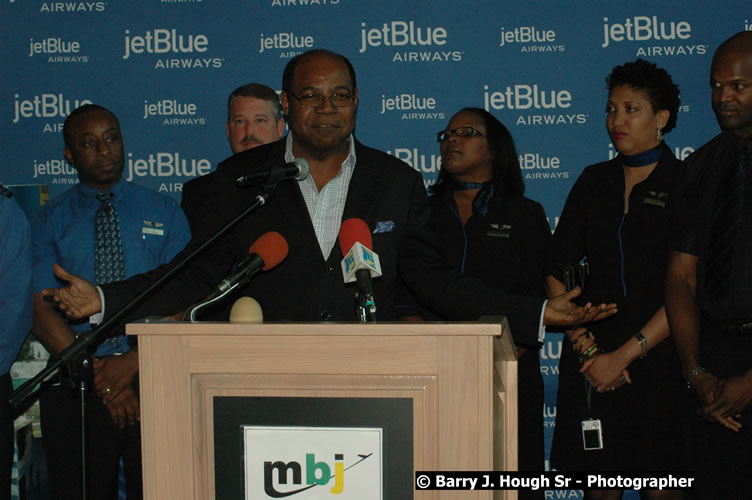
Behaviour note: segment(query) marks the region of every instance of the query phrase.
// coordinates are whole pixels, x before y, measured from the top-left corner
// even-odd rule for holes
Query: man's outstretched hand
[[[65,313],[69,317],[75,319],[86,318],[101,311],[102,307],[99,293],[95,286],[83,278],[79,276],[69,273],[63,268],[57,264],[53,264],[53,273],[60,279],[68,283],[65,288],[51,288],[42,290],[42,294],[45,300],[55,304],[59,310]]]

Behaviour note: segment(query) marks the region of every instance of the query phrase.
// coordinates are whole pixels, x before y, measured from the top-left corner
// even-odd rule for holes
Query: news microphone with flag
[[[375,321],[376,308],[373,294],[372,277],[380,277],[382,273],[378,256],[372,249],[372,237],[368,225],[360,218],[351,218],[342,222],[338,239],[341,250],[344,256],[341,265],[345,283],[356,281],[358,291],[356,298],[358,306],[358,317],[361,322]]]
[[[341,264],[345,283],[357,281],[357,273],[361,270],[368,271],[368,277],[380,277],[382,273],[378,256],[372,249],[372,237],[368,225],[360,218],[351,218],[342,222],[338,238],[340,248],[344,256]]]
[[[275,184],[284,180],[292,179],[303,180],[307,178],[310,174],[310,167],[307,161],[303,158],[295,158],[292,162],[261,169],[236,179],[236,186],[243,187],[268,184],[270,183]]]

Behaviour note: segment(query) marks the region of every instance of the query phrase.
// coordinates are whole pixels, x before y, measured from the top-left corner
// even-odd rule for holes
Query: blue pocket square
[[[393,232],[395,228],[395,225],[393,221],[378,221],[374,230],[372,234],[386,233]]]

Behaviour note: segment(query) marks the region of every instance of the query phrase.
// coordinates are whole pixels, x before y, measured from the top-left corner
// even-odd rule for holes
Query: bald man
[[[684,378],[698,401],[696,438],[697,498],[738,498],[748,487],[747,479],[752,464],[752,286],[752,32],[741,32],[726,40],[714,54],[710,74],[712,105],[722,132],[688,158],[677,202],[677,234],[673,241],[667,278],[666,307],[671,328],[681,358]]]

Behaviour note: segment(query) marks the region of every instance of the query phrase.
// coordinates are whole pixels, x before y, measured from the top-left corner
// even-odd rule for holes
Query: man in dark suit
[[[458,271],[449,267],[438,254],[429,223],[429,209],[421,175],[394,157],[360,144],[353,135],[358,99],[355,72],[346,57],[327,51],[314,49],[292,59],[284,70],[281,100],[291,132],[281,141],[240,153],[220,163],[208,189],[214,210],[196,222],[193,240],[182,254],[191,250],[253,201],[260,188],[239,188],[234,180],[250,172],[301,157],[310,162],[311,176],[305,181],[280,183],[273,198],[257,212],[247,218],[136,311],[131,318],[176,312],[207,295],[234,263],[247,254],[249,244],[266,231],[278,231],[286,237],[291,251],[286,261],[272,270],[255,277],[242,293],[254,297],[263,306],[265,319],[306,321],[317,320],[349,321],[355,318],[353,286],[344,284],[338,268],[342,255],[336,241],[341,221],[352,216],[364,219],[373,233],[374,250],[381,259],[383,276],[373,281],[380,319],[394,319],[394,288],[398,276],[425,303],[453,319],[473,320],[484,314],[507,314],[513,328],[535,332],[541,324],[570,324],[616,311],[607,306],[579,308],[571,302],[577,291],[546,301],[538,298],[514,295],[484,287],[479,281],[461,277]],[[70,283],[67,288],[46,290],[70,316],[83,317],[102,310],[98,292],[89,284],[57,267],[56,275]],[[129,300],[166,271],[164,267],[121,283],[102,286],[106,316],[121,309]],[[217,314],[226,319],[228,305]]]

